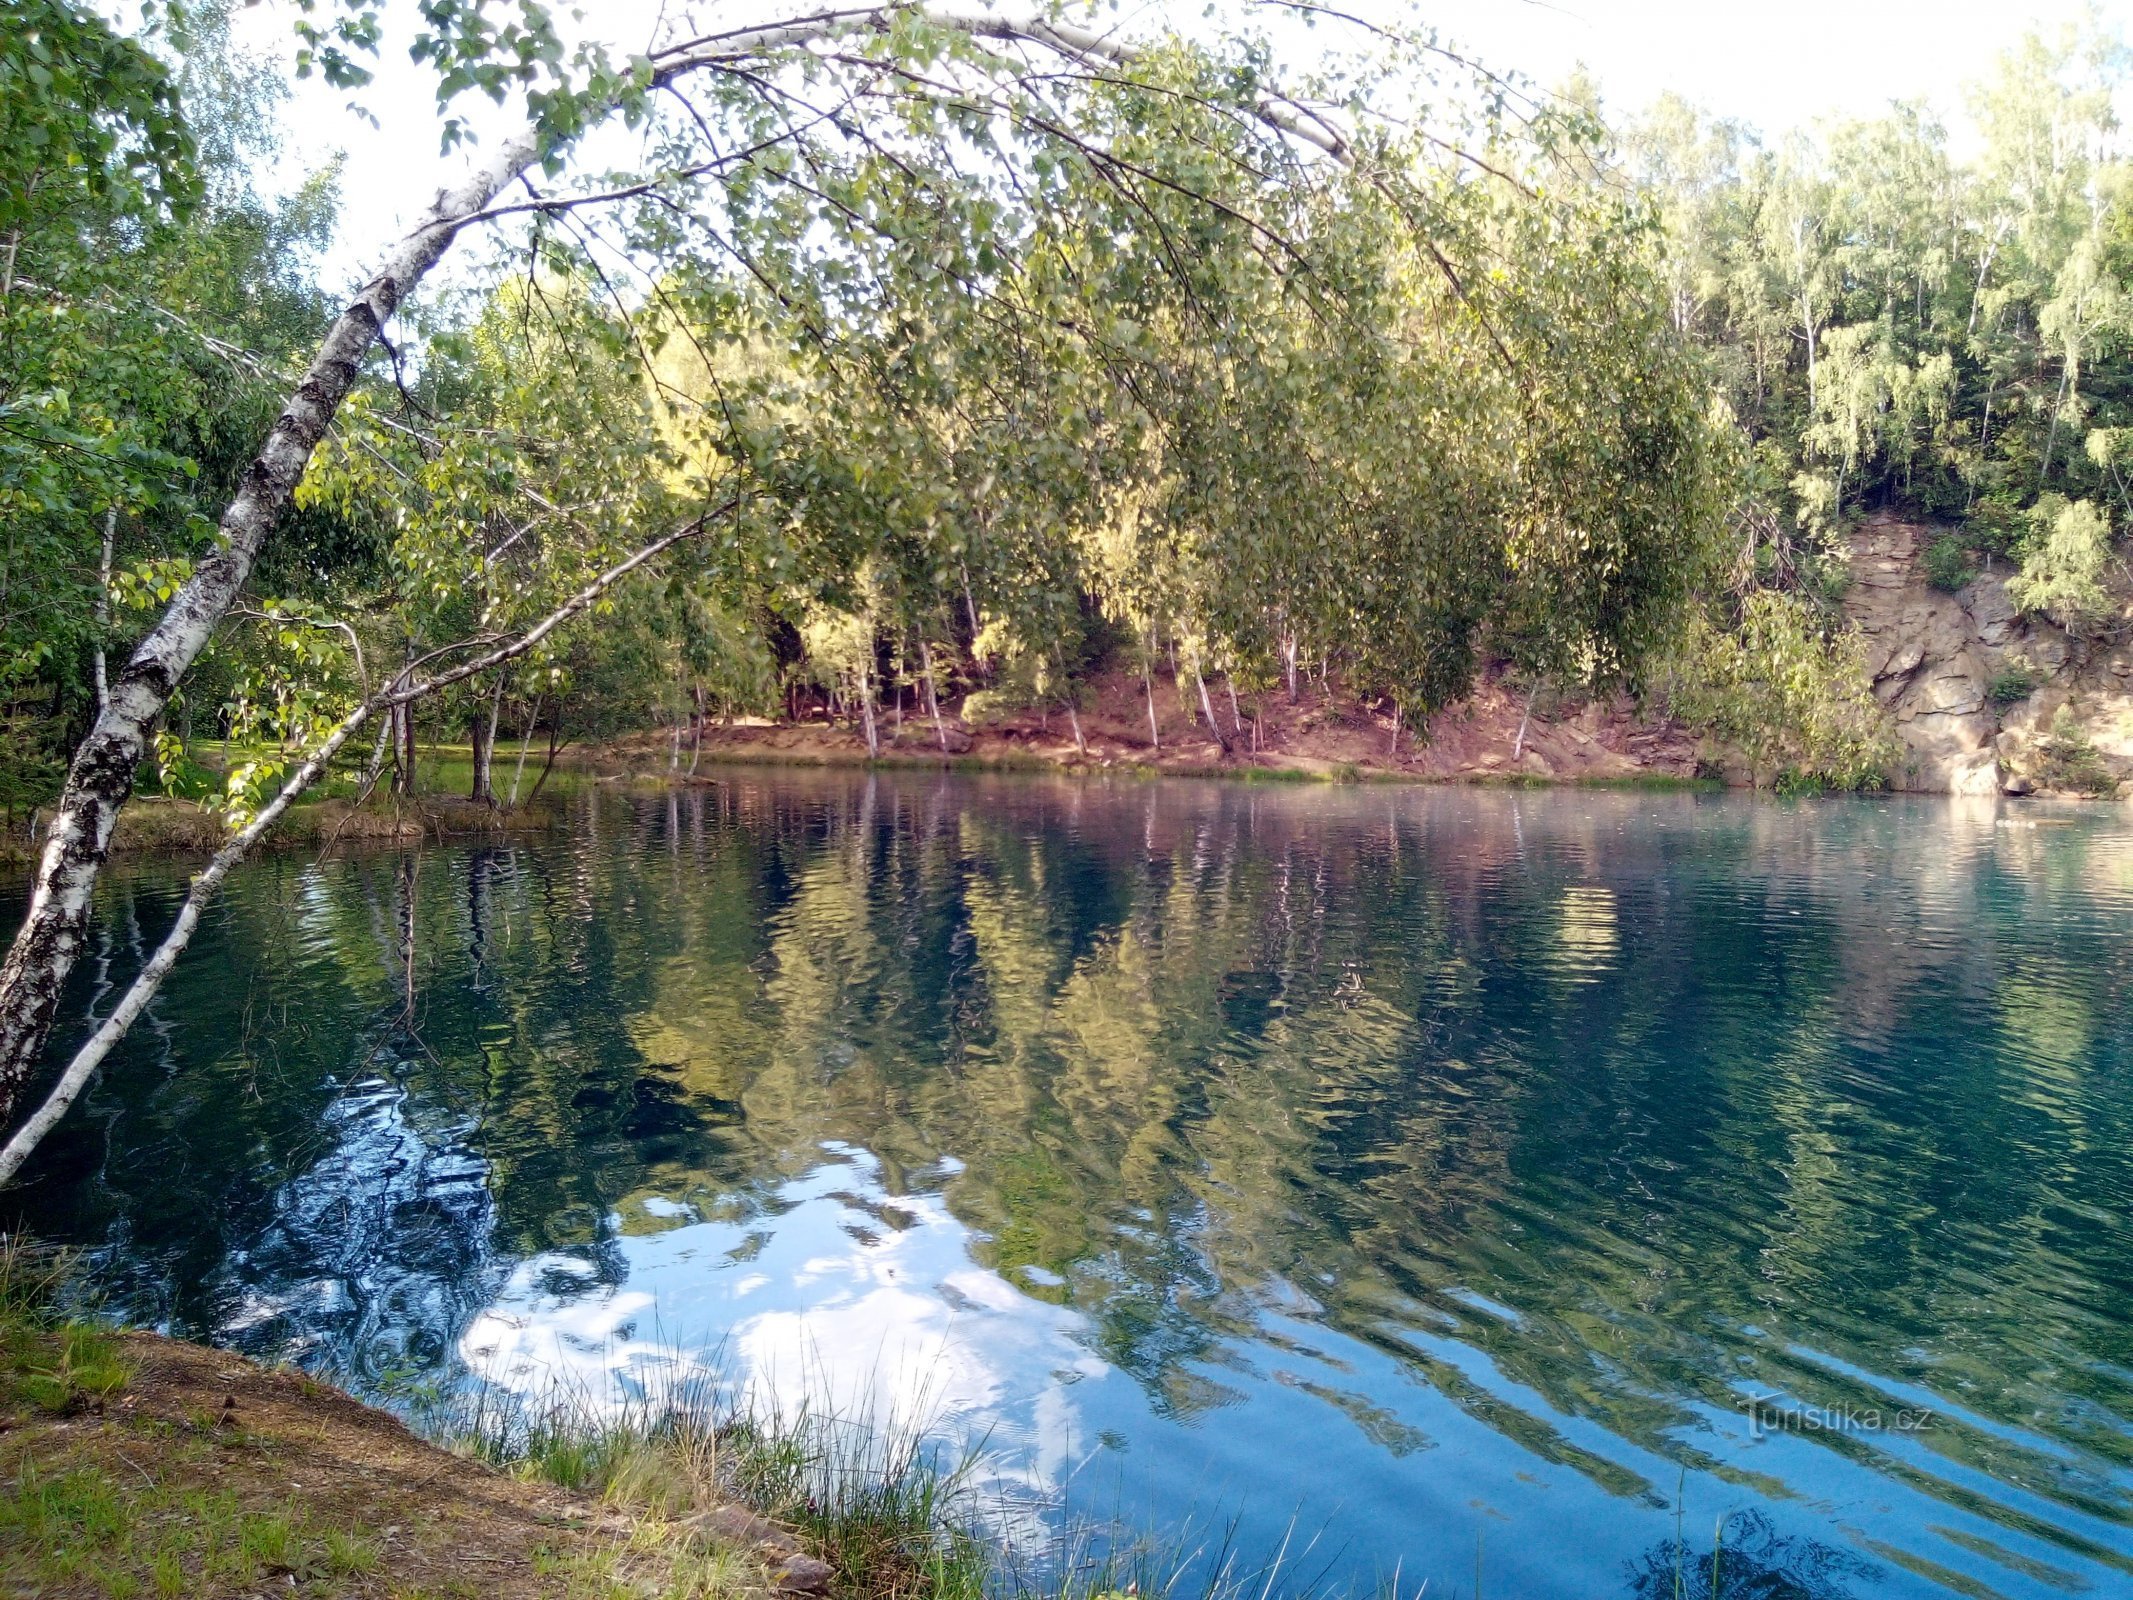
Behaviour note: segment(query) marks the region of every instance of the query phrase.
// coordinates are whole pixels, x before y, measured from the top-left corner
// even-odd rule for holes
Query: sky
[[[1739,118],[1769,133],[1783,132],[1826,115],[1870,115],[1894,100],[1928,99],[1952,120],[1962,107],[1962,85],[1984,74],[1996,56],[2034,27],[2051,35],[2093,13],[2106,28],[2128,30],[2133,4],[2087,4],[2082,0],[1658,0],[1434,0],[1426,12],[1445,34],[1466,39],[1487,62],[1515,67],[1543,84],[1559,80],[1581,61],[1594,72],[1611,107],[1636,110],[1670,89],[1720,115]]]
[[[1959,130],[1965,85],[1988,71],[1995,57],[2033,27],[2053,34],[2090,16],[2111,31],[2133,33],[2132,0],[1668,0],[1420,0],[1419,15],[1492,69],[1517,72],[1545,87],[1582,65],[1596,78],[1610,111],[1635,111],[1669,89],[1714,112],[1777,134],[1824,118],[1872,115],[1894,100],[1926,100]],[[329,278],[354,281],[459,165],[437,155],[435,107],[426,80],[403,61],[387,61],[361,100],[379,124],[373,127],[348,109],[348,96],[315,81],[299,85],[287,110],[289,170],[315,165],[337,149],[346,153],[340,235],[326,263]],[[688,7],[671,0],[592,0],[580,25],[627,49],[643,48],[664,17],[690,9],[707,27],[774,11],[792,14],[814,9],[814,0],[711,0]],[[265,0],[240,13],[241,36],[261,51],[288,54],[292,0]],[[1174,17],[1187,27],[1203,14],[1203,0],[1119,0],[1123,22]],[[1324,0],[1367,19],[1413,14],[1400,0]],[[1303,56],[1319,46],[1320,31],[1285,25],[1275,33],[1281,48]],[[610,148],[601,165],[627,159],[624,150]],[[502,118],[476,116],[476,124],[503,129]],[[1323,32],[1353,39],[1350,31],[1329,24]]]

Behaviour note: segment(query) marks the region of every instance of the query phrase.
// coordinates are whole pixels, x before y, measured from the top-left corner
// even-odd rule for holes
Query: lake
[[[981,1442],[996,1490],[1050,1518],[1085,1514],[1289,1553],[1292,1578],[1367,1594],[1398,1571],[1403,1592],[1516,1596],[1704,1596],[1718,1529],[1726,1596],[2133,1595],[2133,823],[2124,811],[1913,799],[1781,803],[1733,795],[731,772],[678,793],[584,789],[566,831],[510,843],[265,859],[238,871],[167,990],[6,1207],[41,1235],[80,1245],[113,1312],[266,1356],[291,1354],[390,1404],[472,1383],[616,1393],[680,1358],[713,1362],[736,1383]],[[72,1014],[121,983],[176,910],[182,869],[129,864],[106,884]]]

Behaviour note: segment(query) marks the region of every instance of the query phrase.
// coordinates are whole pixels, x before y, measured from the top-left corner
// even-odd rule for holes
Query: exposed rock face
[[[1852,585],[1844,605],[1865,640],[1875,695],[1890,710],[1906,754],[1904,769],[1895,775],[1898,788],[1955,794],[2028,793],[2044,785],[2037,743],[2065,705],[2116,776],[2133,775],[2133,650],[2109,636],[2076,640],[2044,619],[2022,616],[2005,593],[2006,567],[1979,575],[1953,595],[1933,588],[1926,581],[1922,562],[1926,547],[1945,530],[1879,513],[1865,521],[1853,536]],[[1994,684],[2014,672],[2027,672],[2038,681],[2031,693],[2003,706],[1994,703]]]

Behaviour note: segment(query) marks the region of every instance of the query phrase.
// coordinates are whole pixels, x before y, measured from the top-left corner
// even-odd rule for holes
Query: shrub
[[[1988,687],[1988,696],[1996,707],[2005,708],[2027,699],[2041,681],[2038,674],[2022,664],[2010,664],[1999,671],[1991,680]]]
[[[2037,779],[2047,787],[2101,798],[2116,795],[2120,781],[2112,774],[2067,705],[2059,707],[2047,733],[2038,743]]]
[[[1933,589],[1953,593],[1967,585],[1975,574],[1970,552],[1961,539],[1952,533],[1942,535],[1929,545],[1923,558],[1926,580]]]
[[[1801,598],[1775,591],[1760,591],[1745,598],[1737,626],[1727,630],[1697,615],[1664,678],[1670,709],[1686,722],[1742,749],[1758,782],[1782,782],[1791,793],[1821,788],[1852,790],[1882,787],[1899,751],[1886,713],[1875,699],[1855,634],[1830,630],[1816,608]]]

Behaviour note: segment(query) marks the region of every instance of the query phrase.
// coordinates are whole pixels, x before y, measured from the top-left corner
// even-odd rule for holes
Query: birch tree
[[[1222,60],[1173,38],[1132,45],[1050,13],[1010,17],[902,3],[809,13],[754,26],[689,34],[622,61],[591,45],[567,51],[545,11],[529,0],[505,14],[474,7],[426,7],[410,53],[435,71],[446,145],[465,137],[454,105],[470,90],[524,106],[524,128],[480,150],[470,171],[442,188],[326,329],[219,517],[217,537],[111,677],[106,702],[72,757],[22,924],[0,968],[0,1116],[15,1116],[54,1026],[63,986],[79,952],[114,821],[175,692],[246,588],[319,444],[359,385],[386,329],[436,265],[471,228],[514,217],[555,235],[615,217],[616,247],[638,260],[682,251],[718,255],[833,344],[835,321],[880,280],[875,264],[926,262],[934,278],[982,294],[997,245],[988,235],[1005,187],[1038,213],[1066,213],[1096,192],[1135,197],[1196,188],[1237,165],[1243,129],[1251,183],[1203,204],[1199,226],[1249,233],[1274,253],[1314,160],[1366,167],[1389,192],[1404,184],[1403,169],[1331,108],[1282,93],[1251,48],[1226,49]],[[360,84],[384,27],[368,0],[312,7],[302,25],[306,64],[342,85]],[[609,180],[576,178],[569,155],[585,132],[613,118],[644,129],[647,167]],[[931,236],[896,235],[870,187],[891,167],[934,202]],[[1175,131],[1174,170],[1152,172],[1113,154],[1106,141],[1132,130],[1136,117]],[[1189,275],[1192,255],[1172,248],[1150,256],[1164,271]],[[178,170],[143,120],[152,170]],[[1433,209],[1418,203],[1405,220],[1426,233]],[[1427,50],[1402,44],[1397,52],[1411,68]],[[1195,128],[1208,155],[1189,153]],[[318,774],[316,752],[297,772]]]

